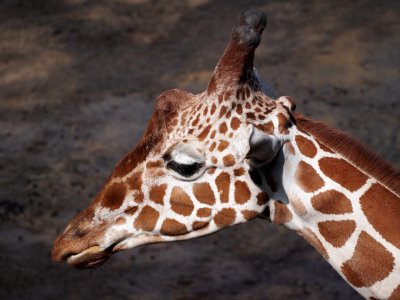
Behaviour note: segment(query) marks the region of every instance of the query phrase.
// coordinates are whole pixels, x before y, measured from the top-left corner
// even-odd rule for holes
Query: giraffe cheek
[[[214,193],[211,188],[210,184],[206,182],[201,182],[203,183],[197,183],[193,186],[192,191],[193,189],[193,193],[197,200],[198,201],[203,204],[210,205],[214,205],[216,201]]]
[[[170,203],[171,207],[171,209],[176,213],[185,216],[190,216],[193,210],[194,210],[194,206],[192,201],[187,193],[182,189],[178,187],[174,187],[171,193]]]
[[[156,224],[159,217],[159,212],[153,208],[149,206],[145,206],[141,211],[134,222],[134,226],[137,230],[141,230],[146,231],[148,232],[153,230]]]

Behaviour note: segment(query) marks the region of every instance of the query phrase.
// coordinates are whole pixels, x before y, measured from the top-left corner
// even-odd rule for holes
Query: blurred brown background
[[[3,0],[0,8],[0,299],[361,299],[308,244],[287,229],[259,220],[225,230],[212,236],[185,242],[145,246],[116,255],[100,269],[82,271],[51,262],[49,254],[53,240],[71,217],[89,203],[117,162],[139,139],[147,122],[155,97],[166,89],[178,87],[197,92],[204,90],[216,63],[228,41],[231,29],[241,12],[249,8],[257,8],[267,12],[269,23],[256,56],[256,67],[275,89],[278,95],[291,95],[297,99],[298,111],[352,133],[396,166],[400,167],[400,81],[400,1],[231,1],[69,0]]]

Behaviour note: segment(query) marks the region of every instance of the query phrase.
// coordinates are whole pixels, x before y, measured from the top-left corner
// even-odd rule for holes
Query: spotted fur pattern
[[[400,285],[400,198],[393,190],[393,185],[389,186],[374,177],[334,148],[330,148],[297,126],[290,130],[291,140],[283,148],[285,162],[282,167],[284,188],[287,193],[287,206],[275,201],[272,205],[272,219],[274,223],[284,224],[306,238],[355,289],[366,298],[383,299],[398,299],[396,295]],[[275,198],[274,193],[270,198]]]

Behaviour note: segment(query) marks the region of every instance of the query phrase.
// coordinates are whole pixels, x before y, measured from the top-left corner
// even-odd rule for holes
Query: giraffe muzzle
[[[92,268],[97,267],[101,265],[115,252],[114,248],[117,243],[114,244],[104,249],[97,245],[91,246],[82,250],[78,251],[73,251],[76,250],[72,247],[67,247],[62,244],[62,240],[61,243],[55,243],[51,254],[53,260],[60,263],[65,262],[74,267],[81,268]]]
[[[51,255],[53,260],[57,262],[67,262],[69,265],[80,268],[89,268],[97,267],[104,263],[111,255],[112,253],[117,251],[115,247],[121,240],[114,241],[112,245],[102,246],[102,233],[108,225],[105,223],[90,231],[86,229],[87,224],[85,224],[86,220],[80,216],[72,220],[65,231],[54,242]]]

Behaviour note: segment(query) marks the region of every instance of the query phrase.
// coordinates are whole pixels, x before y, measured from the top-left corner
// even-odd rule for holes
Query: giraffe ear
[[[293,97],[287,96],[282,96],[277,99],[277,102],[281,103],[283,105],[292,112],[294,112],[296,108],[296,103]]]
[[[283,145],[283,141],[277,137],[273,135],[266,134],[260,130],[253,126],[252,125],[252,130],[249,141],[250,149],[246,157],[251,165],[255,167],[258,167],[267,163],[273,160],[276,155]]]

